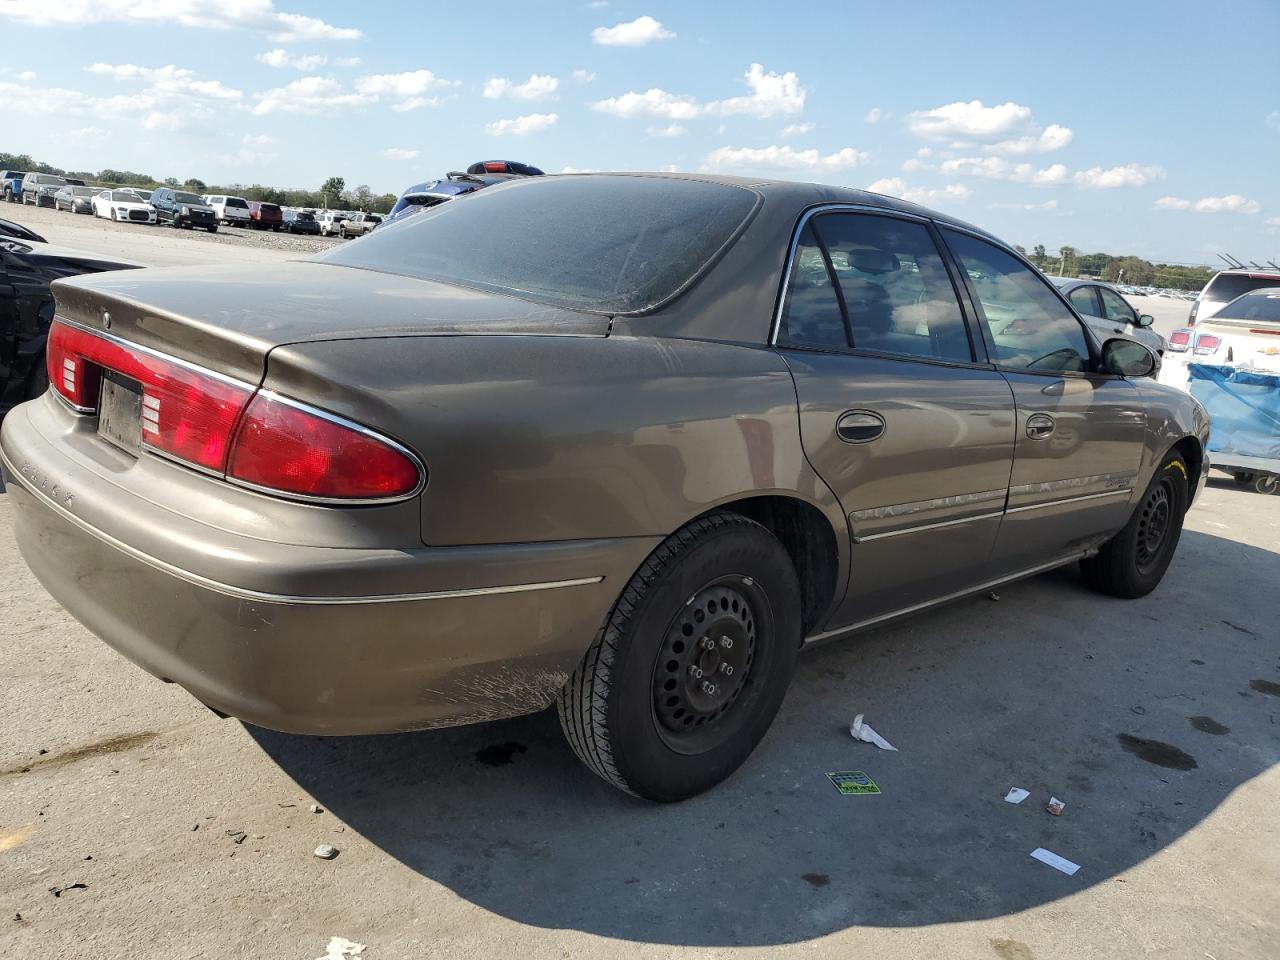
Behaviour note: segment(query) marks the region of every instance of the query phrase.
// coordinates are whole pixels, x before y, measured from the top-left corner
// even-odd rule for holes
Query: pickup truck
[[[346,239],[365,235],[373,230],[376,226],[382,222],[382,218],[377,214],[358,212],[348,216],[345,220],[340,221],[338,225],[338,233],[341,238]]]
[[[25,171],[3,170],[0,174],[0,191],[3,195],[3,199],[9,202],[21,202],[22,182],[26,175]]]

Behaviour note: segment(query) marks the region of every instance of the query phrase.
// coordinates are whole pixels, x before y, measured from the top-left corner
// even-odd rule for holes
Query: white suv
[[[250,212],[248,202],[243,198],[231,196],[211,195],[204,198],[206,203],[212,207],[219,222],[226,225],[235,226],[249,226],[251,222]]]
[[[316,219],[319,223],[321,235],[326,236],[339,236],[342,224],[352,215],[348,212],[336,210],[322,210],[316,212]]]

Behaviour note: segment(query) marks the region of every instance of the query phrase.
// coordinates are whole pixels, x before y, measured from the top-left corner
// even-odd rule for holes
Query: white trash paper
[[[873,744],[880,749],[897,752],[897,748],[890,744],[867,724],[862,721],[864,715],[860,714],[855,717],[850,727],[850,734],[856,740]]]
[[[1003,799],[1007,802],[1013,804],[1019,804],[1029,796],[1029,791],[1019,787],[1012,787]]]
[[[1080,866],[1044,848],[1037,848],[1031,852],[1030,856],[1070,876],[1075,874],[1079,870]]]
[[[363,944],[356,943],[341,937],[333,936],[328,944],[326,954],[317,960],[350,960],[362,954],[366,948]]]

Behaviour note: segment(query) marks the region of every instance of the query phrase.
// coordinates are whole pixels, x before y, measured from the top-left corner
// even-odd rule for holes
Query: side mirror
[[[1103,369],[1107,372],[1130,378],[1148,377],[1155,371],[1158,363],[1155,354],[1142,344],[1135,341],[1121,338],[1113,338],[1104,343],[1101,356]]]
[[[1143,328],[1147,328],[1151,326],[1154,320],[1152,316],[1148,314],[1140,314],[1137,320],[1137,325]]]

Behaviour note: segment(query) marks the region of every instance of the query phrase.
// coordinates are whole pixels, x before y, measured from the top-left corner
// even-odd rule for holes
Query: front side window
[[[1120,295],[1111,290],[1104,288],[1099,288],[1105,319],[1127,324],[1135,323],[1137,318],[1134,310]]]
[[[945,267],[926,225],[892,217],[846,213],[830,213],[814,216],[800,238],[784,311],[784,326],[791,342],[828,347],[838,332],[853,349],[930,359],[969,362],[972,355],[961,309]]]
[[[1071,290],[1068,297],[1073,306],[1083,314],[1093,316],[1099,316],[1099,310],[1096,300],[1093,286],[1083,286]]]
[[[968,235],[946,230],[946,238],[967,276],[979,301],[995,350],[994,362],[1004,367],[1042,372],[1083,372],[1089,368],[1090,352],[1081,324],[1037,274],[1011,254],[990,243]]]

